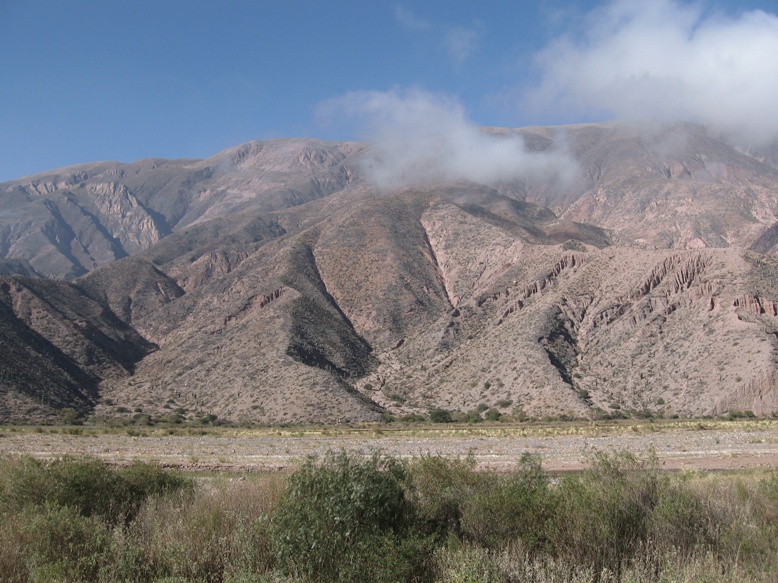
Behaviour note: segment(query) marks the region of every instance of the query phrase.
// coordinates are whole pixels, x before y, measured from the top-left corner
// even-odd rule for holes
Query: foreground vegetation
[[[504,583],[523,582],[714,582],[773,581],[778,568],[778,473],[720,474],[667,474],[657,470],[653,459],[638,459],[627,453],[594,453],[589,470],[555,479],[543,470],[537,457],[523,456],[516,471],[502,475],[474,471],[474,460],[427,456],[408,462],[376,454],[357,456],[341,452],[310,460],[293,475],[259,475],[243,479],[211,478],[199,481],[143,463],[114,470],[92,459],[67,459],[46,463],[27,458],[0,461],[0,579],[11,582],[73,581],[388,582]]]

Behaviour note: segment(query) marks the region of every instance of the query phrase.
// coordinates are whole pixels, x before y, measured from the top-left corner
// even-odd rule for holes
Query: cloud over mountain
[[[380,188],[392,188],[444,181],[449,182],[463,180],[488,185],[503,181],[549,179],[572,180],[578,168],[572,156],[562,148],[538,152],[528,150],[521,136],[514,134],[495,134],[486,132],[468,119],[461,104],[449,97],[415,89],[385,91],[356,91],[326,102],[321,109],[321,115],[331,118],[346,118],[348,122],[356,121],[366,139],[373,143],[373,151],[365,163],[365,170],[369,179]]]
[[[669,0],[617,0],[590,13],[584,21],[581,34],[559,38],[536,56],[541,78],[526,100],[536,110],[551,111],[563,108],[570,113],[600,117],[604,115],[615,116],[623,120],[669,123],[683,120],[698,121],[737,140],[763,146],[778,138],[778,118],[775,114],[775,96],[778,91],[778,16],[761,11],[745,12],[736,17],[706,11],[699,3],[690,4]]]

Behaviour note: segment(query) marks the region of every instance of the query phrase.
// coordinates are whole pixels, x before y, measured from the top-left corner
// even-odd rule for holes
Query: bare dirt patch
[[[377,426],[356,428],[243,430],[224,428],[207,430],[198,435],[195,430],[176,430],[179,434],[168,434],[173,430],[151,428],[144,432],[132,430],[118,432],[84,428],[77,434],[64,428],[0,428],[0,456],[28,455],[40,458],[54,458],[62,456],[92,456],[113,464],[126,464],[138,461],[152,462],[181,470],[242,473],[293,470],[308,456],[343,449],[353,452],[378,450],[389,455],[406,458],[430,454],[453,457],[472,454],[481,469],[506,471],[515,467],[523,453],[541,454],[544,467],[551,472],[577,471],[585,467],[592,451],[627,450],[642,457],[655,453],[660,467],[667,470],[736,470],[760,468],[778,468],[778,420],[755,420],[734,422],[708,421],[605,423],[549,425],[406,427]]]

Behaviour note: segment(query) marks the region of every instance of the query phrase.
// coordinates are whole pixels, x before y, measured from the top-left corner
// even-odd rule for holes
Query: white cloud
[[[459,26],[454,26],[449,29],[445,36],[445,47],[448,53],[455,61],[460,63],[466,60],[478,47],[478,41],[479,35],[478,31]]]
[[[418,17],[414,12],[398,4],[394,8],[395,19],[403,29],[415,33],[425,32],[430,33],[442,50],[452,59],[455,64],[460,64],[470,57],[479,47],[479,40],[482,34],[483,25],[479,22],[475,22],[469,27],[451,24],[433,23]]]
[[[365,161],[364,170],[369,180],[384,189],[443,182],[468,181],[487,185],[519,179],[536,180],[553,179],[571,181],[578,171],[576,161],[563,149],[535,152],[527,150],[521,136],[514,134],[502,135],[486,132],[468,120],[461,105],[451,98],[419,90],[394,90],[389,92],[369,91],[352,92],[324,104],[320,109],[320,114],[329,118],[345,116],[348,120],[355,119],[360,123],[366,138],[374,145],[371,154]]]
[[[417,17],[413,12],[399,5],[395,5],[395,19],[405,29],[413,31],[422,31],[430,29],[430,24],[426,21]]]
[[[672,0],[618,0],[591,13],[583,23],[587,31],[578,38],[560,38],[537,56],[541,77],[539,84],[530,92],[527,102],[537,110],[556,111],[587,115],[612,115],[624,120],[668,122],[698,121],[737,140],[763,145],[778,138],[778,115],[775,104],[778,91],[778,16],[761,11],[746,12],[735,18],[705,12],[699,4],[686,4]]]

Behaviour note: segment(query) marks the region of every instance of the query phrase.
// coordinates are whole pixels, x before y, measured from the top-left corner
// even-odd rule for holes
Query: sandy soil
[[[169,467],[197,471],[251,472],[292,470],[308,456],[334,450],[363,451],[378,450],[401,458],[424,455],[463,456],[472,451],[480,468],[500,471],[511,470],[524,452],[541,454],[545,468],[552,472],[576,471],[584,467],[591,450],[627,450],[641,456],[655,452],[661,467],[668,470],[734,470],[758,468],[778,468],[778,421],[755,421],[730,423],[689,422],[659,425],[653,424],[606,426],[531,427],[391,430],[371,429],[364,430],[272,431],[214,431],[201,435],[164,435],[159,431],[139,436],[122,433],[93,433],[86,428],[81,435],[70,435],[55,429],[44,432],[0,430],[0,455],[31,455],[42,459],[68,455],[88,455],[116,464],[150,461]]]

